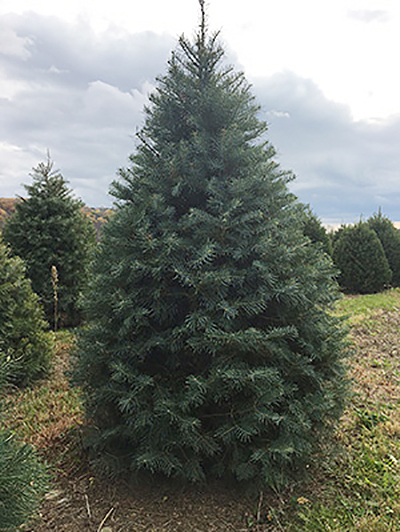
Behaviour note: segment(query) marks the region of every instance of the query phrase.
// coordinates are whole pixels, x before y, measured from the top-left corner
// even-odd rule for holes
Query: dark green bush
[[[393,274],[391,284],[395,286],[400,286],[400,231],[395,228],[395,227],[388,217],[384,216],[380,211],[369,218],[367,222],[370,228],[374,230],[378,237],[383,247],[388,262]]]
[[[304,208],[288,190],[287,183],[293,177],[278,166],[272,146],[262,138],[267,126],[257,118],[258,108],[243,75],[222,66],[223,52],[214,37],[207,38],[203,26],[193,45],[183,38],[152,98],[137,153],[131,157],[131,167],[121,171],[121,180],[113,184],[113,194],[118,200],[116,212],[106,226],[95,264],[92,288],[86,303],[90,322],[80,340],[75,380],[82,386],[89,420],[96,426],[91,443],[101,458],[113,457],[122,470],[158,472],[196,482],[216,476],[247,482],[256,487],[279,486],[302,469],[319,443],[321,432],[339,417],[343,406],[345,383],[342,361],[344,334],[339,321],[329,311],[338,294],[328,257],[302,234]]]
[[[379,292],[389,285],[392,276],[392,272],[390,268],[381,243],[375,232],[365,223],[361,222],[353,226],[342,227],[335,238],[333,252],[333,259],[335,264],[340,271],[339,282],[342,289],[351,293],[360,293],[362,294]]]

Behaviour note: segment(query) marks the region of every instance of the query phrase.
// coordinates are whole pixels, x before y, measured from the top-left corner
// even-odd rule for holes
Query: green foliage
[[[47,486],[47,475],[45,466],[39,461],[32,447],[17,443],[12,435],[0,428],[0,531],[12,532],[28,520],[37,509]],[[13,361],[8,361],[4,355],[0,352],[0,393],[4,390],[5,386],[13,375],[15,368]],[[3,412],[0,404],[0,426]]]
[[[339,282],[343,289],[351,293],[358,293],[362,294],[379,292],[386,287],[390,283],[392,275],[384,250],[380,241],[375,232],[365,223],[360,222],[354,226],[342,227],[334,239],[333,258],[334,262],[340,271]]]
[[[332,247],[331,240],[325,228],[322,224],[320,219],[313,213],[311,209],[307,208],[305,212],[306,215],[303,227],[303,231],[304,235],[308,237],[313,243],[317,243],[321,245],[323,250],[329,255],[332,255]]]
[[[338,296],[329,259],[301,233],[304,209],[286,187],[292,175],[282,171],[274,159],[275,151],[263,137],[267,126],[257,118],[258,109],[244,76],[222,65],[223,52],[214,37],[205,39],[203,28],[193,45],[182,37],[151,100],[137,153],[131,157],[131,167],[120,171],[121,180],[113,184],[113,195],[119,200],[115,213],[106,225],[95,263],[93,283],[86,303],[90,324],[81,335],[75,379],[83,388],[88,419],[96,426],[91,445],[103,456],[114,456],[131,471],[147,470],[198,482],[214,476],[231,477],[256,487],[279,486],[302,469],[319,440],[320,431],[332,424],[342,411],[345,387],[344,370],[342,365],[344,334],[340,320],[327,311]]]
[[[378,237],[383,247],[388,262],[393,274],[392,279],[392,285],[396,286],[400,286],[400,232],[395,227],[391,221],[379,211],[378,213],[369,218],[367,222],[370,228],[374,230]]]
[[[10,244],[13,252],[25,261],[28,275],[32,282],[32,288],[39,296],[44,308],[47,320],[52,324],[54,317],[54,297],[51,274],[52,265],[57,268],[59,279],[58,297],[59,321],[62,326],[77,325],[81,319],[79,300],[87,283],[88,269],[95,238],[94,228],[88,219],[81,211],[82,203],[73,198],[62,175],[53,169],[53,162],[48,159],[46,163],[40,163],[33,171],[33,184],[25,186],[29,197],[16,204],[15,212],[6,221],[3,232],[4,239]]]
[[[46,373],[49,367],[52,348],[52,342],[49,334],[45,330],[47,326],[43,318],[43,313],[36,296],[33,292],[29,281],[25,276],[25,268],[20,258],[11,256],[6,246],[0,241],[0,364],[4,358],[12,362],[12,379],[15,384],[24,385],[29,383]]]
[[[18,444],[12,436],[4,431],[0,431],[0,531],[13,531],[28,520],[37,509],[45,491],[47,477],[44,466],[38,459],[32,447]]]

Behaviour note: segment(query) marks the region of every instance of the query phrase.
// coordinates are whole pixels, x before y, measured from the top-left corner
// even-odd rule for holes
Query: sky
[[[294,0],[233,2],[229,0],[207,0],[209,31],[220,31],[220,41],[226,50],[226,61],[244,72],[261,107],[260,115],[269,125],[268,135],[277,152],[277,159],[283,169],[293,171],[297,177],[290,187],[302,202],[308,204],[324,223],[350,223],[367,218],[380,209],[393,221],[400,221],[400,75],[397,56],[400,49],[400,1],[392,0]],[[120,167],[129,165],[128,156],[135,151],[136,133],[143,123],[143,108],[156,84],[156,76],[166,73],[166,64],[181,34],[193,38],[199,23],[198,0],[148,0],[144,2],[120,0],[71,0],[64,2],[49,0],[0,0],[0,197],[13,197],[24,194],[23,184],[30,184],[30,170],[47,157],[48,152],[76,195],[90,206],[111,206],[114,199],[107,192]]]

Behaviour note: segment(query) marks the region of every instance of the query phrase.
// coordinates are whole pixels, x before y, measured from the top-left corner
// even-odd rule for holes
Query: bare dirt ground
[[[286,504],[284,500],[272,494],[255,498],[251,498],[226,486],[215,484],[204,489],[173,484],[162,479],[151,484],[132,485],[120,480],[116,481],[99,478],[91,469],[86,459],[77,460],[77,435],[73,433],[54,443],[54,449],[49,449],[46,454],[60,455],[70,445],[74,448],[64,456],[62,462],[58,464],[55,477],[41,509],[39,518],[25,531],[34,532],[162,532],[259,532],[276,530],[277,518],[270,513],[271,508]],[[67,458],[69,454],[73,457],[71,461]]]
[[[164,532],[247,531],[251,528],[254,511],[249,501],[220,488],[204,492],[193,489],[187,490],[177,486],[144,486],[133,488],[120,482],[115,484],[91,477],[89,472],[57,479],[54,490],[50,492],[41,510],[41,518],[31,530],[36,532],[53,531],[61,532],[84,531],[123,532]],[[256,530],[266,530],[260,523]]]

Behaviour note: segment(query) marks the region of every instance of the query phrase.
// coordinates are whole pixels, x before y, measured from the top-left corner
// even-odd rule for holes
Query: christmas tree
[[[117,199],[116,212],[107,225],[96,260],[91,291],[86,303],[90,324],[82,333],[75,376],[84,393],[87,415],[95,427],[91,442],[99,457],[114,456],[114,462],[133,471],[147,470],[200,482],[215,476],[247,481],[258,486],[279,486],[307,462],[324,428],[329,427],[341,414],[345,392],[343,334],[339,321],[328,311],[338,295],[328,257],[302,234],[305,210],[287,188],[293,174],[283,171],[275,160],[275,151],[266,138],[267,125],[257,117],[259,109],[243,74],[224,64],[224,53],[215,34],[210,36],[205,25],[204,2],[200,1],[202,17],[199,31],[193,43],[182,37],[147,107],[145,125],[139,134],[140,142],[128,168],[120,170],[120,180],[113,183],[112,192]]]
[[[3,232],[4,238],[10,245],[13,252],[24,260],[27,267],[27,275],[31,280],[33,290],[39,295],[47,319],[53,326],[59,318],[61,326],[75,326],[81,321],[79,301],[87,282],[88,270],[95,239],[94,227],[85,215],[81,212],[82,202],[72,197],[71,191],[61,173],[53,169],[53,163],[49,157],[46,163],[40,163],[33,171],[33,184],[25,186],[29,196],[17,204],[15,212],[7,219]],[[52,273],[55,267],[58,279],[57,292],[57,317],[54,311],[55,298],[54,285],[52,281]]]
[[[391,284],[394,286],[400,286],[400,231],[396,228],[391,220],[386,216],[380,210],[367,220],[369,227],[375,231],[383,247],[389,266],[392,271],[392,275]]]
[[[367,223],[361,222],[353,226],[345,226],[339,229],[335,238],[333,250],[333,259],[340,272],[338,280],[343,290],[352,293],[359,293],[363,294],[374,293],[381,291],[388,286],[392,278],[392,273],[383,246],[376,233]]]

